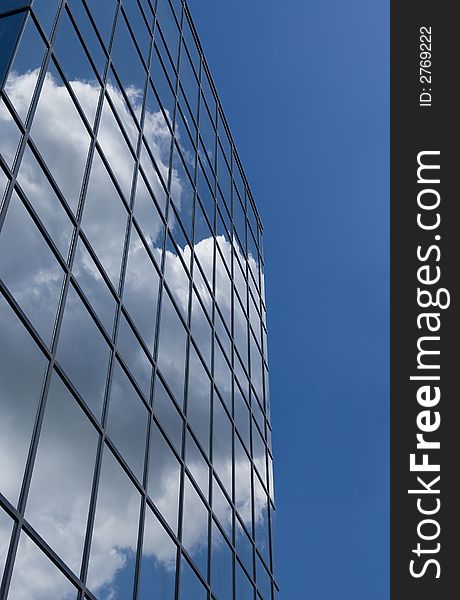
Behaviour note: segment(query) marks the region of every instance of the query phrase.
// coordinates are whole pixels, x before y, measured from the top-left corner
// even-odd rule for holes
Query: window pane
[[[212,524],[212,544],[211,567],[211,577],[212,591],[219,600],[232,600],[233,596],[232,573],[232,567],[233,555],[231,550],[215,523]]]
[[[123,313],[120,317],[120,321],[117,344],[117,349],[120,353],[123,360],[140,387],[146,399],[150,400],[150,390],[152,369],[152,365],[129,324]]]
[[[87,582],[88,587],[102,600],[108,600],[115,597],[124,598],[132,597],[135,565],[135,556],[137,545],[140,499],[138,492],[107,447],[105,447],[102,463],[97,500],[95,520],[92,540]]]
[[[205,459],[189,431],[187,431],[186,438],[186,452],[185,459],[186,465],[199,488],[207,499],[209,498],[209,469]]]
[[[232,497],[232,426],[227,414],[224,409],[217,395],[215,395],[213,409],[213,465],[221,481],[230,497]]]
[[[116,288],[118,285],[127,219],[127,214],[116,188],[105,167],[98,153],[95,153],[91,170],[90,179],[86,196],[82,222],[82,227],[105,270]]]
[[[66,259],[68,254],[73,229],[73,225],[70,220],[44,172],[32,152],[28,145],[22,158],[18,177],[18,181],[30,202],[56,245],[62,256]]]
[[[238,562],[236,562],[236,582],[235,580],[236,588],[236,598],[239,600],[254,600],[254,589],[252,585],[244,571]]]
[[[0,454],[1,458],[0,479],[0,490],[13,504],[17,503],[33,427],[35,419],[45,370],[46,360],[2,296],[0,296]]]
[[[172,303],[166,291],[163,294],[161,314],[158,359],[158,365],[176,400],[181,407],[183,405],[184,393],[185,356],[186,344],[186,332]]]
[[[158,376],[155,383],[154,401],[153,408],[155,416],[163,427],[169,439],[173,444],[180,455],[182,444],[183,422],[182,417],[178,411],[175,404],[163,385],[160,378]]]
[[[98,0],[87,0],[87,2],[99,32],[107,47],[112,31],[117,0],[106,0],[103,4]]]
[[[184,483],[183,529],[182,536],[182,543],[203,576],[206,577],[207,571],[208,531],[208,518],[209,514],[198,493],[187,476]]]
[[[0,125],[2,133],[0,140],[0,152],[3,157],[10,168],[13,166],[13,162],[15,158],[21,136],[22,136],[21,132],[4,103],[0,98]]]
[[[212,510],[222,527],[229,537],[229,539],[232,539],[232,509],[221,487],[215,478],[213,476],[213,487]],[[228,489],[226,493],[229,493]]]
[[[54,324],[64,276],[62,269],[16,193],[14,193],[10,203],[3,228],[0,234],[0,276],[20,306],[32,322],[40,335],[46,342],[50,342]]]
[[[57,360],[64,369],[76,388],[95,415],[100,418],[106,382],[109,349],[95,323],[72,286],[70,286],[66,301],[57,352]]]
[[[79,238],[72,268],[72,272],[78,283],[109,335],[113,334],[112,333],[116,304],[116,302],[99,269],[86,248],[81,238]]]
[[[0,579],[2,578],[6,559],[9,546],[10,540],[13,524],[12,520],[4,510],[0,508]]]
[[[77,593],[74,587],[25,533],[21,533],[8,596],[9,600],[45,600],[49,599],[58,600],[76,600]]]
[[[250,539],[245,531],[237,519],[236,520],[236,551],[242,563],[245,567],[248,572],[252,577],[253,574],[253,546]]]
[[[77,207],[89,148],[90,138],[70,96],[55,68],[51,66],[46,76],[32,125],[31,135],[53,176],[60,188],[65,198],[75,213]]]
[[[38,77],[45,50],[45,47],[41,37],[32,19],[28,18],[25,29],[21,38],[17,52],[6,84],[5,89],[11,101],[22,120],[25,121]]]
[[[175,588],[176,560],[177,548],[154,513],[147,506],[145,520],[142,559],[140,581],[139,600],[150,600],[154,597],[159,600],[174,600]]]
[[[123,301],[133,319],[134,323],[149,349],[153,353],[154,336],[157,313],[159,278],[158,273],[137,232],[132,227],[123,295]]]
[[[143,234],[150,249],[153,252],[158,264],[161,264],[161,246],[163,241],[164,229],[164,224],[156,205],[149,191],[142,175],[138,175],[137,185],[134,208],[134,216]],[[149,181],[152,187],[153,182]]]
[[[150,452],[148,486],[148,492],[151,498],[166,520],[173,531],[177,532],[179,500],[180,470],[180,464],[155,423],[152,423],[151,430]]]
[[[80,569],[97,446],[97,434],[85,415],[59,377],[54,373],[50,386],[46,406],[26,509],[26,517],[38,532],[77,575]]]
[[[207,592],[200,580],[191,567],[186,559],[182,556],[181,560],[180,579],[180,592],[179,596],[180,600],[207,600]]]
[[[98,138],[105,156],[109,162],[112,170],[116,177],[126,201],[129,202],[130,197],[134,164],[134,160],[131,152],[115,118],[107,99],[105,99],[102,112]],[[117,111],[122,115],[121,119],[123,123],[129,122],[131,118],[124,103],[124,99],[119,91],[109,84],[108,89],[114,105]]]
[[[210,381],[205,369],[194,348],[190,346],[188,395],[187,406],[187,419],[205,452],[209,453],[210,429],[210,394],[211,392]]]
[[[115,361],[110,394],[107,429],[108,434],[138,479],[142,482],[145,453],[148,416],[146,408],[118,361]]]
[[[235,435],[235,504],[240,516],[246,524],[250,525],[252,516],[251,485],[251,468],[250,461],[239,439]]]
[[[68,80],[73,91],[91,126],[93,125],[101,89],[99,83],[88,59],[78,38],[75,30],[66,12],[64,11],[59,23],[56,40],[54,44],[54,50],[58,61]]]

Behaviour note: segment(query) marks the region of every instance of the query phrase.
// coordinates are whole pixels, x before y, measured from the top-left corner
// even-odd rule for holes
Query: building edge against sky
[[[261,223],[186,5],[178,0],[33,0],[0,0],[0,482],[0,567],[2,600],[150,598],[153,589],[163,599],[269,600],[278,597],[273,570],[273,521],[274,507]]]

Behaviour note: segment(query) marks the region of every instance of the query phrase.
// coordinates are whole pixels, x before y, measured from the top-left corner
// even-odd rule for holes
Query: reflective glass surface
[[[0,60],[0,566],[5,575],[5,600],[129,599],[190,600],[270,600],[276,587],[272,569],[273,487],[262,228],[186,3],[181,0],[36,0],[20,14],[14,1],[2,4],[2,23],[8,25]]]

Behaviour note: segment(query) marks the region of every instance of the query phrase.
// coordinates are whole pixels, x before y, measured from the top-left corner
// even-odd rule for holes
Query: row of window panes
[[[123,454],[123,449],[126,445],[126,437],[130,427],[133,425],[137,415],[144,414],[143,420],[145,424],[145,410],[137,397],[132,388],[130,393],[126,386],[129,385],[125,375],[123,375],[122,370],[116,367],[116,371],[113,377],[111,396],[109,407],[108,426],[107,425],[108,432],[120,447]],[[57,432],[61,429],[53,424],[53,418],[60,423],[72,422],[74,437],[69,436],[70,432],[64,431],[66,440],[66,444],[69,440],[74,439],[76,443],[80,444],[82,439],[85,440],[85,434],[78,423],[82,420],[76,418],[76,410],[83,418],[82,414],[75,403],[71,401],[71,397],[58,377],[54,376],[50,389],[47,407],[47,411],[55,411],[56,413],[49,421],[45,419],[45,423],[43,431]],[[166,459],[164,453],[158,445],[153,442],[151,451],[156,460],[151,462],[152,473],[157,471],[166,465],[170,459]],[[127,398],[132,398],[129,415],[126,415],[126,411],[121,409],[120,398],[123,397],[125,403]],[[36,466],[37,473],[43,472],[43,477],[55,476],[56,469],[51,471],[43,466],[43,470]],[[95,442],[91,443],[87,439],[84,444],[85,449],[90,453],[95,452]],[[129,462],[134,471],[136,470],[134,458],[136,452],[131,447]],[[21,347],[21,355],[24,359],[31,358],[30,353],[24,352],[25,348]],[[157,439],[163,440],[159,445],[167,448],[165,441],[157,429]],[[64,452],[63,456],[78,456],[79,452]],[[142,454],[142,441],[138,441],[139,446],[137,455]],[[48,482],[46,488],[51,495],[54,492],[50,488],[51,482]],[[85,465],[91,465],[91,458],[89,455],[87,460],[83,461]],[[20,427],[15,429],[15,431],[24,431],[23,422]],[[43,502],[42,489],[40,485],[40,502]],[[21,338],[22,328],[18,335],[14,336],[16,340]],[[170,519],[175,519],[175,510],[170,514]],[[76,478],[77,484],[81,486],[81,478]],[[65,395],[69,400],[68,404],[62,399]],[[150,493],[158,503],[158,499],[155,496],[155,492]],[[61,415],[62,411],[69,411],[67,415]],[[77,466],[75,465],[71,472],[75,472]],[[43,359],[41,359],[42,367],[39,371],[43,370]],[[46,434],[43,432],[43,439],[46,440]],[[8,366],[3,359],[2,365]],[[33,419],[29,419],[29,430],[31,421]],[[136,467],[140,471],[140,464]],[[45,449],[48,447],[44,441]],[[16,471],[21,473],[21,468]],[[73,496],[73,491],[68,492]],[[43,464],[47,465],[46,459]],[[16,458],[18,453],[14,452]],[[28,506],[32,505],[30,500]],[[12,322],[6,325],[15,324]],[[86,419],[82,419],[86,424]],[[37,460],[37,465],[41,462]],[[50,449],[50,455],[53,453]],[[136,430],[140,430],[137,426]],[[170,453],[170,457],[174,456]],[[170,525],[174,524],[170,521]],[[28,385],[31,385],[29,380]],[[56,408],[52,409],[53,405]],[[46,449],[44,451],[46,456]],[[40,477],[40,475],[35,476]]]

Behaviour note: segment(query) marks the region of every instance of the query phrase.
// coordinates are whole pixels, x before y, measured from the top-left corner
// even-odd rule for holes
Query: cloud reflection
[[[26,515],[48,544],[79,574],[96,448],[96,432],[55,374],[47,405]],[[50,340],[64,273],[18,197],[13,198],[0,239],[0,276],[46,342]],[[89,586],[102,599],[116,598],[131,577],[137,544],[140,495],[106,447],[104,455],[90,559]],[[1,384],[2,412],[0,423],[1,490],[13,503],[17,501],[18,478],[23,472],[32,424],[36,413],[44,360],[36,356],[27,368],[29,385],[24,384],[24,344],[34,348],[15,316],[5,306],[1,323],[2,345],[9,349],[11,371]],[[63,83],[47,74],[31,134],[71,209],[76,211],[90,139]],[[88,193],[81,226],[113,285],[118,287],[122,249],[128,213],[101,157],[97,154],[90,173]],[[124,301],[149,350],[153,350],[158,282],[156,271],[138,235],[133,233],[128,261]],[[30,150],[20,168],[19,183],[64,258],[68,253],[72,224]],[[14,599],[68,599],[68,586],[54,566],[24,541],[15,573],[40,573],[35,580],[20,574],[14,577]],[[99,136],[102,150],[115,175],[120,192],[129,203],[134,164],[127,145],[116,124],[106,99]],[[156,482],[152,498],[169,523],[174,523],[178,485],[177,460],[167,444],[159,444],[155,464],[162,465],[152,475]],[[73,270],[89,299],[110,333],[114,302],[98,268],[86,252]],[[69,374],[77,387],[84,381],[82,396],[87,403],[92,392],[102,393],[87,371],[88,352],[81,356],[82,318],[72,320],[72,311],[64,317],[69,345],[78,341],[72,352],[73,367]],[[146,112],[144,133],[163,179],[167,181],[170,134],[162,113]],[[161,323],[169,342],[162,345],[159,363],[163,375],[173,391],[184,389],[176,384],[185,371],[176,340],[170,329],[175,311],[163,314]],[[189,401],[195,412],[192,425],[199,440],[209,435],[209,379],[193,373],[189,382]],[[178,254],[168,249],[166,281],[181,309],[188,309],[189,280],[180,259],[190,264],[191,249],[187,245]],[[159,568],[170,572],[174,567],[176,549],[159,523],[145,536],[143,553]],[[159,266],[162,223],[146,187],[140,183],[134,205],[143,207],[141,229],[151,217],[147,242]],[[234,456],[235,477],[238,483],[237,507],[244,522],[251,528],[251,489],[249,460],[242,448]],[[193,559],[207,544],[207,519],[199,519],[201,501],[197,495],[185,517],[184,534]],[[11,75],[7,90],[15,106],[25,112],[36,80],[36,72]],[[214,239],[210,237],[195,242],[194,251],[212,290]],[[232,459],[231,445],[215,444],[212,464],[223,480],[231,482]],[[98,85],[74,80],[72,86],[85,112],[89,112],[99,97]],[[143,409],[124,431],[124,458],[129,462],[130,435],[134,446],[146,425],[147,411]],[[120,93],[109,86],[108,92],[131,138],[137,132]],[[163,209],[164,188],[151,162],[143,155],[142,163],[149,184]],[[224,263],[231,264],[232,244],[221,235],[216,239],[224,260],[217,261],[216,283],[227,279]],[[255,518],[258,524],[266,522],[266,495],[258,486],[254,495]],[[215,296],[222,314],[231,314],[232,300],[227,288],[216,284]],[[230,507],[224,496],[216,495],[214,509],[226,528],[231,524]],[[193,327],[197,342],[210,328],[202,309],[193,314]],[[222,409],[222,417],[214,417],[214,436],[219,440],[229,432],[230,421]],[[216,385],[223,396],[232,392],[227,370],[215,370]],[[202,459],[187,465],[198,481],[207,481],[208,468]],[[172,172],[172,188],[179,213],[182,184],[176,171]],[[0,550],[7,546],[10,530],[1,520],[0,525]],[[173,427],[170,411],[156,414],[166,430]],[[246,316],[235,312],[235,330],[246,330]],[[197,280],[198,291],[209,309],[209,299],[205,284]],[[105,369],[105,356],[96,354],[92,364]],[[246,261],[236,244],[232,247],[242,265]],[[14,147],[14,138],[3,140],[4,147]],[[265,455],[254,456],[255,463],[265,462]],[[131,100],[135,105],[141,98],[132,91]],[[244,280],[237,283],[239,289],[245,289]],[[33,376],[32,364],[36,365],[37,377]],[[250,255],[251,268],[258,269]],[[5,128],[6,139],[13,128]]]

